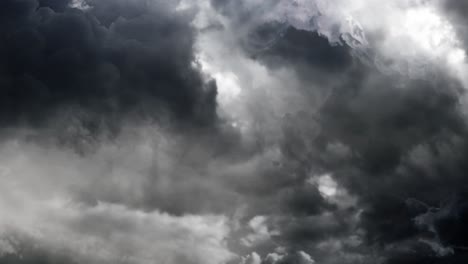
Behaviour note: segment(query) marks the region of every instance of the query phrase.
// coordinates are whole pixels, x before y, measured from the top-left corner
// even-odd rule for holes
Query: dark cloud
[[[0,78],[2,85],[2,98],[0,114],[3,125],[9,125],[21,122],[38,123],[68,107],[82,109],[105,120],[117,119],[122,115],[136,110],[148,116],[156,116],[163,111],[172,113],[175,117],[205,123],[213,121],[216,116],[215,110],[216,86],[213,82],[206,82],[193,64],[194,60],[193,47],[195,34],[189,23],[188,14],[178,14],[173,10],[173,6],[142,1],[87,1],[91,11],[87,12],[68,7],[69,1],[8,0],[2,3],[2,10],[0,31],[2,41],[0,52],[2,58]]]
[[[348,82],[345,87],[336,89],[323,108],[320,117],[322,128],[322,139],[331,143],[337,141],[349,147],[352,154],[347,158],[348,162],[338,164],[333,160],[321,159],[320,162],[333,171],[336,178],[358,197],[363,211],[360,218],[360,225],[366,232],[366,243],[387,248],[409,240],[414,242],[418,247],[411,249],[412,257],[405,253],[405,260],[398,260],[390,252],[389,263],[419,263],[420,259],[425,259],[426,251],[420,249],[420,239],[434,239],[444,247],[456,246],[455,242],[443,236],[437,228],[432,233],[417,226],[414,220],[428,209],[408,205],[407,198],[413,198],[435,207],[450,197],[452,193],[462,191],[467,187],[462,175],[467,170],[463,162],[458,163],[465,155],[466,138],[467,129],[462,115],[459,111],[458,99],[461,89],[457,81],[441,76],[435,77],[429,81],[405,79],[387,76],[367,70],[365,74]],[[457,233],[464,232],[462,227],[451,224]],[[445,256],[440,256],[434,259],[445,259]],[[463,207],[455,206],[463,211]]]
[[[317,33],[295,29],[284,23],[265,23],[257,19],[262,10],[253,10],[229,1],[212,1],[215,7],[241,29],[240,40],[246,53],[270,69],[286,68],[294,70],[302,80],[304,97],[309,89],[322,89],[330,92],[322,107],[287,114],[282,121],[284,128],[280,143],[282,156],[274,173],[268,173],[270,181],[260,179],[252,190],[266,190],[258,193],[274,195],[252,196],[253,213],[270,215],[266,224],[270,230],[278,230],[279,234],[272,237],[273,243],[269,241],[257,246],[255,251],[265,255],[281,245],[291,252],[302,249],[325,263],[374,263],[378,260],[390,263],[412,263],[457,261],[464,258],[464,240],[454,234],[464,234],[464,230],[454,212],[423,226],[416,221],[431,208],[437,208],[455,193],[463,192],[467,183],[463,178],[467,166],[462,161],[466,155],[466,137],[468,131],[459,98],[464,94],[462,85],[446,73],[443,69],[423,78],[416,78],[399,73],[395,74],[382,73],[373,65],[353,56],[351,47],[330,44],[328,40]],[[317,190],[308,186],[307,178],[328,172],[358,201],[355,205],[344,208],[323,198]],[[452,207],[460,211],[459,216],[463,219],[464,205],[458,203]],[[349,255],[332,257],[333,249]],[[281,194],[287,193],[291,190],[285,199],[287,205],[283,207]],[[420,201],[428,207],[417,205],[408,201]],[[279,185],[274,185],[276,178],[283,178]],[[349,242],[350,237],[356,238],[356,243]],[[334,245],[327,249],[326,242]]]
[[[315,32],[296,29],[287,25],[272,22],[267,24],[262,24],[252,30],[246,42],[246,48],[249,49],[253,56],[262,60],[272,67],[307,67],[309,72],[315,70],[323,73],[332,74],[338,71],[346,69],[351,65],[352,59],[350,51],[348,47],[341,45],[333,45],[324,37]]]
[[[220,214],[228,218],[232,228],[228,238],[218,237],[238,254],[252,254],[245,261],[279,264],[306,263],[383,263],[462,263],[467,260],[468,214],[467,180],[468,128],[461,98],[465,95],[462,84],[441,69],[421,78],[398,73],[382,73],[370,61],[363,62],[347,44],[333,44],[320,33],[296,29],[284,22],[267,22],[259,18],[280,1],[272,1],[258,8],[248,7],[246,1],[211,0],[212,5],[230,28],[213,24],[197,33],[228,30],[234,34],[231,45],[239,45],[248,63],[257,63],[270,79],[281,73],[300,84],[278,87],[287,92],[296,88],[306,106],[287,105],[286,110],[274,117],[261,108],[268,97],[258,95],[258,107],[246,110],[257,122],[244,130],[217,116],[217,85],[201,74],[197,65],[194,46],[197,34],[191,23],[194,17],[192,11],[174,11],[178,2],[131,0],[88,0],[86,11],[70,7],[71,1],[41,0],[5,0],[0,7],[0,120],[2,128],[26,124],[32,127],[47,126],[57,135],[64,131],[64,140],[76,145],[95,131],[137,126],[148,119],[159,125],[157,133],[145,131],[147,138],[137,133],[113,138],[115,145],[108,146],[98,138],[87,143],[95,147],[96,152],[82,153],[80,162],[91,167],[86,176],[63,188],[77,208],[98,208],[103,204],[110,207],[97,215],[81,214],[71,225],[73,232],[108,237],[117,229],[139,236],[147,234],[139,216],[151,221],[161,218],[166,225],[183,220],[181,230],[188,230],[193,216]],[[0,263],[68,263],[67,257],[51,255],[25,245],[23,259],[17,253],[0,256]],[[452,15],[461,36],[467,27],[462,16],[466,4],[447,0],[445,8]],[[190,124],[191,130],[164,127],[166,117],[178,124]],[[172,262],[199,263],[187,254],[176,255]],[[109,218],[115,208],[111,205],[121,205],[126,221],[117,216]],[[183,232],[178,229],[166,237],[185,241]],[[127,243],[117,244],[117,248],[127,247],[137,240]],[[217,130],[203,129],[215,122]],[[226,64],[231,63],[229,54],[224,54]],[[162,232],[156,224],[155,233]],[[161,211],[164,215],[149,215]]]
[[[344,209],[322,202],[318,191],[308,190],[306,196],[302,197],[301,187],[295,190],[289,201],[283,222],[270,223],[270,227],[280,230],[281,235],[274,238],[277,245],[286,245],[292,250],[303,249],[324,261],[331,261],[330,253],[316,246],[328,239],[335,239],[342,242],[354,234],[362,240],[363,244],[345,248],[350,255],[342,258],[336,257],[337,263],[370,263],[381,257],[389,263],[421,263],[428,261],[444,263],[464,259],[464,245],[466,241],[454,234],[465,234],[464,227],[459,224],[464,214],[464,202],[452,206],[459,214],[451,213],[432,225],[434,229],[419,226],[415,219],[427,212],[427,208],[408,203],[409,198],[415,199],[435,208],[456,193],[466,189],[467,183],[463,178],[466,168],[462,158],[467,154],[465,139],[468,131],[460,107],[459,98],[464,93],[460,83],[442,72],[433,75],[428,80],[416,79],[401,75],[385,75],[366,65],[351,59],[351,55],[342,52],[347,48],[329,46],[330,52],[335,52],[340,73],[335,74],[340,84],[315,79],[332,92],[325,104],[315,113],[300,112],[286,116],[281,150],[284,158],[281,162],[292,165],[286,171],[293,171],[297,178],[294,184],[306,186],[305,180],[311,171],[316,173],[331,172],[334,178],[358,199],[357,206]],[[323,60],[308,49],[301,51],[302,41],[286,42],[291,35],[287,34],[264,52],[285,61],[277,65],[285,65],[292,61],[297,70],[318,68],[329,72],[333,71]],[[274,46],[281,41],[288,43],[283,51]],[[312,33],[297,31],[295,32],[305,38]],[[359,221],[354,223],[352,219],[355,214],[359,214]],[[376,247],[380,250],[379,257],[374,256]],[[431,247],[422,241],[435,242]],[[297,51],[303,57],[290,55]],[[439,256],[437,250],[448,250]],[[267,59],[269,67],[277,67]],[[388,249],[401,245],[397,251]],[[335,215],[330,218],[323,217],[330,213]]]
[[[408,204],[410,198],[435,206],[450,197],[451,193],[463,190],[466,185],[461,175],[466,171],[464,163],[458,163],[466,153],[464,149],[467,130],[463,115],[460,111],[459,98],[464,92],[461,84],[441,71],[424,80],[398,74],[390,75],[379,72],[374,66],[359,61],[348,46],[331,45],[328,40],[317,33],[295,29],[283,23],[259,23],[254,13],[262,11],[246,9],[240,5],[240,12],[235,12],[230,1],[214,1],[214,5],[226,16],[247,28],[248,34],[241,35],[241,43],[248,54],[271,69],[286,67],[294,69],[303,81],[305,95],[308,89],[319,89],[328,90],[330,95],[320,110],[306,110],[288,115],[283,119],[284,127],[281,142],[282,159],[277,173],[291,182],[283,181],[282,187],[268,185],[267,190],[291,189],[291,195],[285,199],[287,206],[257,206],[261,208],[276,208],[268,210],[255,210],[255,212],[273,216],[267,226],[281,234],[273,238],[274,244],[286,246],[289,250],[306,249],[323,261],[330,261],[329,252],[316,246],[327,239],[338,240],[350,255],[336,261],[347,261],[351,263],[364,263],[375,257],[375,248],[379,249],[378,255],[389,263],[397,263],[397,258],[412,264],[422,260],[441,261],[457,258],[461,253],[457,250],[455,254],[437,255],[434,248],[423,243],[422,239],[433,241],[442,248],[450,248],[457,245],[449,240],[450,235],[442,236],[442,229],[432,232],[416,223],[417,217],[423,215],[427,209]],[[358,204],[345,209],[324,200],[316,189],[307,187],[306,179],[311,176],[311,172],[317,174],[328,172],[358,200]],[[343,243],[354,234],[363,244],[347,247]],[[459,233],[463,233],[463,228],[450,221],[456,221],[449,217],[450,226]],[[269,249],[258,247],[256,251],[265,254]],[[387,248],[402,244],[400,249],[392,251]],[[278,218],[270,213],[276,210],[282,217]],[[352,220],[357,213],[359,221]],[[270,198],[266,201],[278,201]],[[270,245],[270,252],[275,249]]]
[[[38,0],[39,6],[40,7],[47,7],[52,9],[55,11],[63,11],[69,7],[72,2],[72,0]]]

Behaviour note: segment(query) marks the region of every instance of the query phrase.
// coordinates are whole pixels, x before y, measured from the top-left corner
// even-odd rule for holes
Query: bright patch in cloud
[[[325,197],[332,197],[338,194],[338,185],[336,181],[332,178],[330,174],[324,174],[317,177],[313,177],[308,180],[308,183],[316,185],[321,195]]]
[[[337,184],[329,174],[325,174],[325,175],[319,177],[318,182],[318,188],[321,194],[328,197],[329,196],[333,196],[337,194]]]

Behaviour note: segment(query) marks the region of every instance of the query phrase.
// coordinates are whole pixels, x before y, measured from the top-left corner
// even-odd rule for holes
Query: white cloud
[[[300,261],[299,259],[299,263],[302,264],[310,264],[315,263],[315,262],[310,255],[306,253],[303,251],[299,251],[298,253]]]
[[[127,133],[118,138],[119,144],[102,143],[93,154],[79,155],[71,151],[50,146],[46,147],[18,139],[2,142],[0,150],[0,165],[2,173],[2,184],[0,188],[0,210],[2,214],[0,221],[0,254],[14,253],[15,248],[5,238],[13,232],[29,238],[43,248],[53,252],[60,251],[69,252],[72,258],[82,263],[117,263],[121,262],[138,264],[155,263],[177,264],[188,263],[218,264],[225,263],[236,256],[226,246],[230,231],[229,220],[222,214],[207,214],[174,216],[157,210],[144,211],[121,204],[106,202],[99,202],[95,205],[84,204],[75,199],[74,191],[105,192],[107,188],[113,191],[113,196],[122,198],[122,202],[131,202],[141,198],[147,170],[153,166],[154,157],[159,155],[160,161],[169,166],[171,160],[170,151],[162,148],[166,143],[161,139],[156,145],[143,136],[145,132],[153,137],[159,135],[147,127],[140,131],[138,136]]]
[[[297,252],[290,254],[285,254],[271,253],[266,256],[265,261],[266,263],[271,264],[295,263],[300,264],[311,264],[315,263],[315,260],[307,253],[303,251],[297,251]]]
[[[87,10],[91,8],[86,2],[85,0],[72,0],[72,3],[71,1],[70,5],[72,8],[76,8],[82,10]]]
[[[102,203],[94,207],[84,207],[56,199],[55,201],[29,202],[30,209],[35,212],[28,215],[12,212],[3,212],[11,219],[20,222],[9,222],[7,226],[2,224],[1,228],[12,228],[36,241],[40,246],[53,251],[65,250],[72,253],[72,259],[89,263],[96,263],[100,262],[113,263],[121,261],[138,264],[153,262],[180,264],[182,259],[188,259],[187,263],[206,263],[217,264],[225,262],[235,256],[226,249],[225,239],[229,232],[225,218],[221,216],[185,216],[177,217],[155,211],[149,213],[141,211],[128,209],[122,206]],[[27,226],[24,220],[25,216],[29,218]]]
[[[294,1],[282,0],[273,5],[250,0],[242,0],[243,5],[254,10],[265,10],[262,12],[256,11],[258,21],[280,21],[285,22],[299,29],[314,31],[328,38],[331,43],[342,43],[352,47],[356,55],[368,63],[373,63],[383,72],[404,74],[414,78],[424,78],[436,68],[445,66],[449,72],[462,81],[468,88],[468,82],[466,74],[466,52],[462,47],[459,39],[450,21],[440,11],[439,1],[409,0],[384,1],[376,0],[298,0]],[[368,40],[371,35],[373,40]]]
[[[241,239],[241,243],[249,247],[255,246],[263,242],[269,241],[270,240],[272,235],[278,235],[277,231],[273,231],[269,229],[266,222],[268,218],[264,216],[255,216],[249,221],[248,225],[252,232],[248,234],[248,235]]]
[[[246,256],[247,257],[242,257],[240,264],[261,264],[261,258],[256,252],[252,252],[252,253]]]
[[[342,209],[349,208],[355,206],[357,202],[357,198],[351,195],[344,187],[339,185],[337,181],[333,177],[333,175],[329,173],[317,175],[312,175],[307,181],[307,183],[316,186],[321,195],[330,202],[331,202],[337,205]]]
[[[336,195],[337,193],[337,189],[338,185],[337,184],[333,179],[330,174],[326,174],[321,176],[318,178],[318,187],[319,191],[323,196],[327,197],[331,197]]]

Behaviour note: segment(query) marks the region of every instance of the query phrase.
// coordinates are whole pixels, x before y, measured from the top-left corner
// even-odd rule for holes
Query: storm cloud
[[[466,42],[468,24],[462,13],[468,7],[458,0],[423,1],[331,0],[265,1],[243,0],[6,0],[0,3],[0,227],[0,263],[245,264],[368,264],[465,263],[468,259],[468,182],[466,178],[468,150]]]
[[[25,1],[5,1],[2,5],[1,25],[2,85],[1,119],[4,126],[21,123],[40,125],[48,117],[65,111],[69,108],[76,108],[84,110],[86,115],[96,115],[96,119],[117,119],[121,116],[132,111],[141,111],[143,115],[155,116],[154,112],[160,112],[166,110],[179,118],[201,122],[211,122],[216,117],[215,110],[216,85],[202,77],[194,64],[193,44],[196,32],[189,26],[190,14],[181,14],[174,12],[174,4],[159,2],[137,1],[90,1],[85,3],[89,10],[70,7],[71,1]]]

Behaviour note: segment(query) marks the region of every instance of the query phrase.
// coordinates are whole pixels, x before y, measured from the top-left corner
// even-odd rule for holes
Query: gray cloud
[[[463,263],[466,259],[466,166],[467,142],[464,46],[464,20],[460,15],[463,5],[456,2],[406,1],[378,6],[379,1],[285,1],[169,1],[115,0],[95,1],[7,0],[0,11],[0,53],[5,59],[0,64],[2,86],[0,172],[4,183],[0,189],[0,209],[4,215],[0,221],[0,263],[180,263],[234,264],[351,263]]]
[[[96,126],[100,122],[108,122],[134,110],[149,117],[155,117],[166,109],[178,118],[208,123],[216,118],[215,110],[216,85],[203,78],[193,64],[193,46],[195,33],[190,26],[190,14],[180,14],[175,11],[173,4],[167,4],[162,1],[149,2],[145,1],[88,1],[89,11],[83,11],[69,7],[69,1],[54,1],[16,0],[2,3],[2,19],[1,28],[2,40],[1,53],[3,57],[1,78],[3,95],[1,114],[4,125],[8,125],[26,122],[36,124],[68,107],[83,108],[92,116],[88,122],[95,122],[89,126]]]

